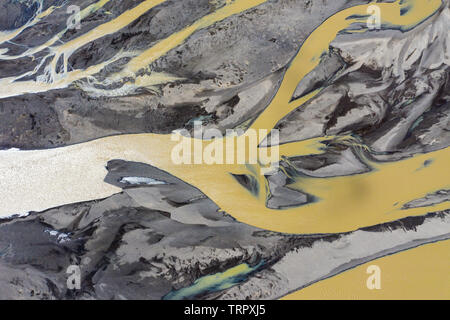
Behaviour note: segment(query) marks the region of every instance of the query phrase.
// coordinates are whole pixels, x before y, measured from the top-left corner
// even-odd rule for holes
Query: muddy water
[[[89,67],[83,70],[77,69],[69,72],[67,63],[71,54],[86,44],[104,36],[115,32],[127,26],[152,8],[166,0],[147,0],[125,12],[114,19],[60,46],[53,46],[62,34],[58,35],[42,45],[28,51],[19,57],[29,56],[48,47],[51,53],[41,60],[43,64],[48,57],[53,57],[50,63],[46,66],[44,74],[34,81],[17,81],[21,78],[34,74],[39,68],[18,76],[0,79],[0,98],[15,96],[27,93],[37,93],[55,89],[65,88],[76,81],[90,77],[98,73],[105,67],[124,57],[133,57],[121,72],[113,75],[104,82],[109,84],[119,81],[126,77],[136,77],[135,73],[143,68],[147,68],[149,64],[183,42],[196,31],[209,26],[216,22],[266,2],[268,0],[244,0],[226,1],[224,6],[212,13],[202,18],[193,24],[161,41],[152,47],[140,53],[132,52],[121,52],[107,61]],[[81,18],[100,8],[110,0],[102,0],[81,11]],[[61,73],[57,69],[59,58],[63,57],[63,69]],[[19,58],[0,55],[1,59]],[[156,83],[148,78],[140,81]],[[18,35],[22,29],[15,31]]]
[[[288,300],[319,299],[363,299],[382,299],[400,299],[412,300],[421,299],[428,300],[449,298],[450,275],[448,271],[450,267],[450,240],[433,243],[374,260],[344,272],[331,278],[318,282],[301,290],[288,295],[283,298]],[[380,289],[368,289],[366,283],[368,278],[371,274],[367,274],[367,268],[373,265],[380,267]]]
[[[449,208],[450,204],[446,202],[430,207],[402,210],[403,204],[449,186],[450,174],[448,167],[450,156],[449,148],[390,163],[368,163],[373,169],[370,173],[333,178],[297,177],[291,186],[314,196],[318,201],[302,206],[281,210],[268,209],[265,204],[268,194],[266,181],[258,165],[225,164],[204,164],[178,165],[173,162],[172,150],[180,142],[171,140],[171,135],[139,134],[109,137],[73,146],[49,150],[0,152],[1,188],[0,214],[19,213],[32,210],[39,210],[67,203],[88,200],[107,196],[119,190],[102,182],[106,171],[104,167],[108,160],[117,158],[151,164],[174,175],[200,189],[224,210],[240,221],[265,229],[291,233],[320,233],[348,231],[405,217]],[[350,32],[352,24],[364,22],[368,5],[360,5],[339,12],[328,19],[309,36],[290,64],[278,92],[266,109],[251,125],[251,129],[272,129],[281,118],[319,93],[320,89],[291,103],[292,95],[299,81],[319,64],[321,55],[328,50],[329,44],[342,29]],[[136,72],[182,42],[194,32],[215,22],[264,2],[260,1],[236,1],[227,1],[225,6],[134,57],[123,70],[112,77],[113,82]],[[422,1],[410,0],[391,3],[379,3],[383,27],[407,30],[414,27],[434,14],[442,4],[437,0]],[[68,85],[74,81],[96,73],[111,61],[87,69],[68,72],[59,79],[49,83],[27,82],[9,82],[1,88],[0,96],[20,94],[27,91],[40,92]],[[287,144],[280,147],[280,157],[285,156],[317,154],[323,152],[321,141],[334,137],[325,137]],[[253,194],[239,184],[231,174],[245,174],[253,176],[259,184],[259,193]],[[55,50],[61,53],[73,52],[79,46],[93,39],[91,35],[85,35],[71,42],[70,46]],[[142,11],[134,12],[137,16],[162,1],[147,1],[142,4]],[[132,21],[134,16],[122,15],[116,27],[123,26]],[[207,141],[191,140],[206,147],[212,142]],[[236,145],[248,135],[244,134],[236,139]],[[400,8],[409,7],[407,13],[401,14]],[[104,33],[110,32],[100,26],[96,29]],[[266,135],[260,135],[257,140],[262,141]],[[235,137],[225,137],[226,142]]]

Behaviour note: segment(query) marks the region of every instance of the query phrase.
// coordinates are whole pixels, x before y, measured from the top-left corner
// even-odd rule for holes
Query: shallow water
[[[270,166],[238,164],[175,164],[171,152],[178,144],[171,135],[149,134],[113,136],[62,148],[31,151],[12,150],[0,152],[0,217],[22,212],[39,211],[64,204],[103,198],[122,190],[102,181],[107,173],[105,166],[108,160],[117,159],[147,163],[168,172],[201,190],[223,210],[240,221],[267,230],[301,234],[342,232],[450,208],[449,202],[406,210],[402,208],[404,204],[439,190],[449,188],[450,174],[449,170],[450,148],[414,156],[400,161],[382,163],[368,160],[364,153],[369,151],[356,142],[352,136],[322,137],[280,145],[279,158],[324,153],[326,140],[337,139],[353,145],[355,149],[361,148],[360,155],[371,171],[363,174],[328,178],[316,178],[305,176],[292,176],[294,182],[289,187],[312,195],[315,201],[305,205],[279,210],[266,208],[266,201],[269,194],[266,178],[260,171],[270,171]],[[153,46],[139,53],[122,52],[110,60],[82,70],[67,70],[67,60],[72,53],[89,42],[123,28],[165,0],[147,0],[112,20],[75,39],[59,46],[54,45],[63,34],[58,34],[47,42],[24,52],[21,57],[50,48],[51,63],[47,67],[44,77],[37,81],[16,81],[27,74],[0,79],[0,98],[67,87],[77,81],[96,74],[106,66],[126,55],[133,57],[121,71],[109,76],[108,83],[117,82],[129,77],[134,78],[136,85],[144,86],[167,82],[177,79],[165,74],[136,75],[140,70],[182,43],[195,32],[216,22],[265,2],[265,0],[246,0],[226,1],[225,5]],[[295,57],[291,61],[278,91],[263,113],[251,124],[250,129],[270,131],[286,115],[320,94],[321,88],[293,101],[292,96],[299,82],[320,63],[321,58],[339,32],[368,32],[368,30],[352,30],[353,25],[365,21],[368,4],[349,8],[332,15],[310,34]],[[376,260],[386,270],[390,270],[389,277],[402,278],[410,266],[432,261],[433,265],[415,269],[421,275],[407,273],[407,277],[414,277],[416,287],[409,292],[413,298],[420,296],[419,291],[433,292],[439,285],[439,277],[446,274],[444,264],[448,267],[448,245],[447,241]],[[409,30],[432,16],[442,6],[439,0],[410,0],[391,3],[377,3],[381,11],[382,29]],[[224,272],[206,276],[195,281],[192,285],[169,294],[165,299],[183,299],[228,288],[242,281],[259,267],[240,264]],[[365,265],[318,283],[286,298],[342,298],[342,291],[331,292],[329,288],[350,288],[367,275],[361,270]],[[189,139],[188,143],[206,148],[214,147],[223,154],[236,153],[240,142],[244,142],[249,136],[248,132],[239,137],[227,137],[214,142]],[[232,173],[252,176],[257,185],[258,192],[252,193],[237,182]],[[393,280],[387,284],[393,297],[404,297],[403,287],[394,284]],[[372,298],[375,291],[371,292],[362,286],[351,293],[360,298]],[[82,11],[83,17],[105,5],[109,0],[101,0]],[[12,39],[24,29],[20,28],[0,35],[0,42]],[[127,177],[130,183],[164,183],[137,177]],[[54,11],[53,7],[29,21],[30,26]],[[64,59],[63,72],[55,68],[60,56]],[[1,51],[0,58],[5,60],[18,58]],[[263,134],[257,137],[259,143],[267,137]],[[232,140],[235,145],[230,148],[224,147]]]
[[[44,209],[72,202],[84,201],[108,196],[121,190],[102,182],[106,172],[104,166],[108,160],[116,158],[147,163],[170,173],[200,189],[225,211],[244,223],[265,229],[291,233],[323,233],[348,231],[405,217],[449,208],[450,204],[446,202],[433,206],[402,210],[403,204],[449,186],[450,174],[448,167],[450,156],[449,148],[390,163],[366,162],[373,169],[370,173],[332,178],[295,177],[295,182],[291,186],[314,196],[317,201],[298,207],[275,211],[265,206],[268,194],[266,179],[260,172],[260,165],[224,164],[204,164],[178,165],[173,162],[170,151],[179,143],[171,140],[171,135],[147,134],[114,136],[63,148],[35,151],[0,152],[2,176],[0,183],[2,189],[0,211],[1,215]],[[329,44],[341,30],[349,30],[354,23],[363,21],[368,5],[360,5],[343,10],[324,21],[306,40],[291,62],[277,93],[266,109],[251,125],[251,129],[272,129],[280,119],[320,93],[320,89],[291,102],[292,95],[300,80],[318,65],[322,54],[328,50]],[[113,75],[119,79],[124,75],[135,72],[180,43],[198,29],[259,4],[265,1],[235,1],[228,4],[138,55],[127,64],[121,74]],[[441,1],[409,1],[379,3],[383,28],[408,30],[430,17],[440,8]],[[285,144],[280,147],[280,157],[323,153],[323,142],[337,137],[323,137]],[[29,80],[38,91],[49,91],[60,81],[63,86],[100,70],[104,64],[70,72],[63,78],[53,83],[43,85]],[[259,185],[259,193],[254,195],[238,183],[231,174],[244,174],[253,176]],[[10,82],[13,90],[3,87],[2,94],[14,95],[31,89],[26,83]],[[67,44],[61,52],[70,52],[86,42],[92,36],[82,36]],[[137,12],[137,16],[162,1],[145,1]],[[192,144],[200,144],[206,147],[212,142],[192,139]],[[126,14],[121,20],[122,26],[134,19]],[[399,10],[407,5],[411,9],[401,16]],[[239,142],[246,139],[246,133],[236,139],[236,148]],[[338,137],[350,141],[352,137]],[[99,25],[98,31],[107,32]],[[266,137],[261,135],[257,138],[261,141]],[[235,137],[224,137],[227,141]],[[431,160],[429,166],[422,166]]]
[[[450,285],[450,275],[448,271],[450,266],[450,239],[422,246],[377,259],[341,273],[333,277],[323,280],[303,289],[286,296],[282,299],[291,300],[337,299],[342,300],[358,299],[365,300],[381,299],[379,300],[394,299],[423,300],[445,299],[448,295],[448,289]],[[380,268],[380,289],[369,290],[365,284],[369,275],[367,271],[368,267],[375,265]]]
[[[192,299],[200,295],[223,290],[231,287],[245,280],[247,276],[263,265],[263,262],[262,262],[252,267],[245,263],[238,265],[227,270],[226,271],[202,277],[196,280],[191,286],[174,291],[166,295],[163,299],[166,300],[175,300]]]

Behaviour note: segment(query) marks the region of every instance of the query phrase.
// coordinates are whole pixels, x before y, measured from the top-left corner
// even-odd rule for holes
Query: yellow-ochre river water
[[[38,211],[68,203],[92,200],[120,192],[119,188],[102,182],[107,172],[105,166],[108,160],[119,159],[147,163],[167,172],[198,188],[221,208],[241,222],[264,229],[288,233],[301,234],[344,232],[395,220],[450,208],[450,202],[406,210],[401,208],[405,203],[442,189],[450,189],[450,147],[394,162],[376,162],[364,159],[371,169],[368,173],[330,178],[296,177],[290,187],[314,196],[315,201],[308,204],[280,210],[266,208],[266,199],[270,196],[266,179],[260,171],[271,171],[270,166],[261,164],[178,164],[173,161],[173,150],[181,145],[171,134],[135,134],[113,136],[62,148],[30,151],[0,151],[0,216],[29,211]],[[120,52],[109,60],[82,70],[68,70],[67,60],[78,48],[123,28],[165,0],[146,0],[115,18],[64,44],[56,45],[66,30],[62,31],[43,44],[29,49],[18,56],[10,56],[4,51],[0,51],[0,59],[11,60],[32,55],[49,47],[48,63],[44,76],[37,80],[18,81],[23,77],[38,73],[39,68],[18,76],[0,79],[0,98],[65,88],[79,81],[93,76],[110,64],[126,56],[131,58],[120,71],[99,82],[105,84],[134,79],[134,85],[153,85],[178,79],[167,74],[136,75],[154,61],[182,43],[195,32],[233,15],[258,6],[267,0],[226,0],[220,8],[141,52]],[[437,298],[448,297],[448,291],[442,291],[442,281],[448,281],[448,264],[449,240],[440,243],[430,244],[376,260],[310,286],[296,293],[286,296],[287,299],[322,298]],[[368,4],[355,6],[338,12],[330,17],[311,33],[289,64],[278,91],[268,106],[250,125],[249,129],[271,131],[281,119],[319,94],[320,88],[292,102],[292,96],[299,82],[320,63],[322,55],[327,52],[330,43],[340,31],[362,32],[351,28],[356,22],[365,26]],[[441,0],[401,0],[389,3],[375,3],[380,7],[382,28],[408,31],[434,15],[442,5]],[[279,160],[294,156],[325,153],[324,141],[335,139],[361,148],[351,136],[316,138],[279,145]],[[200,288],[221,285],[225,287],[233,285],[233,281],[253,270],[243,263],[227,272],[202,278],[191,287],[174,293],[175,297],[190,296]],[[249,130],[239,137],[229,136],[214,142],[184,137],[184,142],[227,155],[237,151],[250,137]],[[366,269],[369,264],[378,264],[382,271],[382,290],[369,290],[365,287]],[[259,187],[255,195],[236,181],[232,174],[253,176]],[[110,0],[101,0],[84,9],[81,15],[83,19],[106,4]],[[52,7],[43,12],[41,7],[38,13],[27,25],[34,25],[57,9]],[[26,28],[20,28],[6,33],[0,33],[0,43],[11,40]],[[57,70],[57,63],[62,56],[63,70]],[[257,138],[258,144],[266,138],[266,134],[260,134]]]
[[[330,278],[323,280],[303,289],[288,295],[283,298],[287,300],[342,299],[359,299],[364,300],[383,299],[425,299],[429,300],[450,299],[450,240],[428,244],[392,255],[380,258],[361,265]],[[368,289],[367,280],[372,273],[367,271],[368,267],[374,265],[379,267],[380,288]]]
[[[279,211],[265,207],[268,194],[267,183],[258,165],[228,164],[175,164],[172,158],[172,150],[180,143],[172,140],[172,135],[156,134],[137,134],[108,137],[69,147],[38,151],[0,152],[0,166],[2,170],[1,189],[1,210],[3,214],[42,209],[71,202],[88,200],[111,194],[119,190],[102,182],[105,172],[104,166],[108,160],[116,158],[147,163],[166,171],[200,189],[222,209],[244,223],[265,229],[290,233],[322,233],[341,232],[395,220],[407,216],[422,215],[428,212],[449,209],[448,201],[434,206],[405,210],[400,208],[406,203],[441,189],[449,188],[450,174],[448,167],[450,156],[449,148],[425,154],[419,154],[404,160],[386,163],[367,162],[373,168],[369,173],[331,178],[296,177],[291,187],[315,196],[316,202]],[[320,93],[320,89],[291,102],[294,90],[301,79],[319,64],[322,54],[327,51],[330,43],[341,30],[351,30],[352,23],[364,21],[368,5],[359,5],[341,11],[330,17],[311,33],[289,65],[278,92],[262,114],[251,124],[250,129],[272,129],[280,119]],[[185,40],[196,31],[232,15],[261,4],[264,0],[226,1],[224,6],[148,49],[135,55],[125,66],[123,70],[112,77],[114,81],[135,73]],[[381,11],[382,27],[409,30],[434,15],[442,4],[440,0],[409,0],[390,3],[377,3]],[[102,36],[119,30],[150,9],[164,1],[147,0],[116,18],[73,40],[52,49],[56,56],[71,53],[81,46]],[[89,67],[85,70],[75,70],[62,74],[52,82],[0,80],[7,83],[0,88],[0,96],[11,96],[29,91],[39,92],[67,86],[74,81],[99,72],[108,62]],[[322,141],[334,138],[351,141],[351,137],[322,137],[280,145],[280,157],[316,154],[323,152]],[[231,174],[245,174],[253,176],[259,184],[259,192],[255,195],[239,184]],[[211,141],[191,140],[207,149]],[[247,137],[245,133],[236,139],[236,145]],[[402,7],[410,7],[404,15],[399,12]],[[259,135],[258,141],[262,141],[266,135]],[[224,137],[226,142],[236,137]],[[100,1],[97,6],[102,5],[108,1]]]

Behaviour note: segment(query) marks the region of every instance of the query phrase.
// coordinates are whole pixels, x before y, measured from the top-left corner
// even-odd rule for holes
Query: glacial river
[[[0,216],[42,210],[64,204],[102,198],[121,191],[103,182],[106,161],[113,159],[121,159],[146,163],[168,172],[201,190],[223,210],[240,221],[261,228],[281,232],[303,234],[344,232],[412,216],[423,215],[428,212],[449,209],[450,203],[446,202],[429,207],[423,207],[405,210],[401,207],[408,202],[439,190],[449,188],[450,174],[449,170],[450,148],[413,156],[403,160],[384,163],[365,160],[372,170],[363,174],[330,178],[294,177],[295,182],[290,187],[313,195],[317,201],[305,205],[279,210],[266,208],[266,200],[269,194],[265,177],[259,173],[260,165],[228,164],[175,164],[171,158],[171,151],[179,143],[172,140],[170,134],[135,134],[113,136],[66,147],[46,150],[26,151],[0,151]],[[164,83],[172,79],[170,75],[160,74],[137,76],[137,72],[182,43],[195,32],[233,15],[262,4],[266,0],[244,0],[226,1],[225,5],[182,30],[140,53],[121,53],[112,59],[82,70],[67,71],[67,61],[71,54],[84,45],[106,35],[120,30],[165,0],[147,0],[110,21],[62,45],[56,45],[58,36],[39,47],[29,49],[24,56],[50,47],[49,62],[38,81],[17,81],[25,75],[0,79],[0,98],[20,95],[27,92],[41,92],[67,87],[76,81],[94,75],[111,63],[127,55],[133,56],[120,72],[110,75],[109,83],[118,82],[133,76],[137,85]],[[282,118],[320,93],[321,88],[301,98],[291,101],[295,89],[300,81],[320,63],[322,55],[328,51],[329,45],[340,31],[359,32],[350,30],[353,24],[366,22],[368,5],[359,5],[338,12],[330,17],[311,33],[289,65],[278,91],[263,113],[251,124],[250,129],[272,129]],[[400,0],[392,3],[376,3],[380,7],[382,28],[408,30],[415,27],[435,14],[442,5],[441,0]],[[280,158],[323,153],[325,140],[340,139],[353,143],[352,137],[324,137],[284,144],[280,148]],[[259,186],[257,194],[250,192],[236,181],[232,174],[252,175]],[[65,73],[58,73],[56,67],[59,57],[63,57]],[[102,0],[88,10],[94,11],[109,1]],[[15,34],[0,34],[0,42],[11,38]],[[50,8],[35,19],[39,20],[52,12]],[[195,140],[206,148],[212,142]],[[1,53],[0,59],[13,59],[5,53]],[[246,133],[235,140],[247,139]],[[257,138],[261,141],[266,137],[262,135]]]
[[[318,201],[302,206],[280,210],[268,209],[265,204],[268,193],[265,177],[259,173],[258,165],[224,164],[212,165],[200,164],[182,165],[174,164],[171,158],[171,150],[179,143],[171,140],[171,135],[153,134],[135,134],[109,137],[72,146],[48,150],[0,152],[0,167],[2,171],[0,212],[4,214],[21,213],[32,210],[40,210],[66,203],[89,200],[107,196],[120,190],[104,183],[105,164],[108,160],[117,158],[151,164],[176,176],[201,190],[224,210],[241,221],[264,229],[292,233],[323,233],[348,231],[401,218],[449,208],[450,204],[445,202],[431,208],[425,207],[403,210],[403,204],[449,186],[450,174],[448,167],[450,156],[449,148],[390,163],[367,163],[373,168],[372,172],[357,175],[329,178],[296,177],[292,186],[314,196]],[[306,40],[296,56],[292,60],[277,93],[266,109],[251,125],[251,129],[272,129],[280,119],[318,94],[320,89],[296,100],[290,101],[294,91],[300,80],[320,63],[320,58],[339,31],[347,29],[366,15],[367,5],[360,5],[341,11],[324,21]],[[121,72],[113,75],[114,80],[136,72],[181,43],[194,32],[215,22],[264,2],[260,1],[234,1],[221,8],[131,59]],[[434,14],[441,4],[440,0],[426,1],[417,0],[378,4],[381,10],[382,24],[385,28],[410,29]],[[128,24],[161,1],[146,1],[108,23],[112,28],[101,27],[51,50],[56,56],[73,52],[84,44]],[[31,91],[40,92],[67,85],[102,68],[103,64],[54,76],[62,79],[49,83],[41,83],[34,81],[9,83],[15,90],[8,90],[8,86],[0,86],[0,95],[5,96]],[[338,137],[322,137],[285,144],[280,147],[280,157],[323,153],[323,141]],[[231,174],[244,174],[253,176],[259,184],[259,194],[253,194],[239,184]],[[406,14],[400,15],[400,9],[406,6],[410,7]],[[211,141],[199,141],[206,147]],[[236,139],[247,139],[245,134]],[[259,136],[261,142],[265,136]]]

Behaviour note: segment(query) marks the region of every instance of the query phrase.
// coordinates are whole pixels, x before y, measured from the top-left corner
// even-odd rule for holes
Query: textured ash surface
[[[66,205],[22,218],[13,218],[0,221],[0,279],[0,299],[160,299],[170,292],[190,285],[199,277],[223,271],[242,263],[252,266],[264,262],[263,268],[242,285],[216,293],[201,292],[192,298],[247,298],[254,299],[279,297],[294,289],[378,257],[429,242],[450,238],[449,212],[433,213],[423,217],[409,218],[344,234],[302,235],[281,234],[258,229],[238,222],[218,209],[216,205],[198,190],[174,177],[148,165],[117,160],[108,162],[109,173],[105,181],[124,187],[123,192],[105,199]],[[168,185],[134,186],[119,183],[122,176],[158,177]],[[66,286],[68,265],[79,265],[82,273],[82,290],[68,290]]]
[[[184,43],[153,63],[151,69],[187,79],[159,86],[159,94],[145,93],[121,97],[94,97],[75,88],[51,91],[39,94],[18,96],[0,100],[0,142],[0,147],[6,148],[15,147],[23,149],[53,147],[76,143],[114,134],[146,132],[167,133],[175,129],[185,127],[189,120],[201,115],[209,116],[212,126],[222,128],[233,128],[255,117],[266,105],[275,92],[283,70],[310,32],[326,18],[341,9],[369,1],[351,1],[339,0],[328,2],[324,5],[323,1],[272,1],[226,19],[196,33]],[[212,1],[177,0],[168,2],[151,10],[129,26],[111,35],[99,39],[74,52],[68,64],[74,68],[83,68],[112,57],[119,50],[146,48],[215,9]],[[120,5],[112,1],[90,18],[88,23],[82,23],[81,30],[72,30],[61,40],[68,41],[136,4],[131,1],[120,1]],[[17,40],[25,46],[48,40],[50,34],[61,30],[67,17],[63,10],[51,24],[46,23],[47,33],[38,33],[37,28],[30,28]],[[2,76],[18,74],[35,66],[36,62],[22,59],[18,61],[0,61]],[[26,49],[22,47],[8,45],[9,53],[18,54]],[[46,7],[62,1],[46,1]],[[10,27],[20,24],[21,16]],[[81,5],[90,1],[75,1]],[[104,11],[111,11],[113,15],[105,15]]]
[[[216,293],[201,293],[193,298],[227,298],[240,299],[275,298],[369,260],[426,243],[449,238],[449,212],[430,213],[424,217],[408,218],[343,234],[311,235],[290,235],[265,231],[237,222],[197,189],[151,166],[117,160],[108,161],[106,182],[123,188],[122,192],[105,199],[67,205],[22,217],[0,220],[0,299],[30,298],[35,299],[160,299],[170,292],[190,285],[199,277],[224,271],[243,262],[253,266],[263,261],[264,266],[238,286]],[[341,9],[370,1],[324,0],[274,0],[198,31],[184,43],[153,63],[151,69],[185,79],[125,96],[98,97],[75,86],[33,95],[28,94],[0,99],[0,148],[40,149],[68,145],[115,134],[148,132],[168,133],[175,129],[189,127],[190,120],[200,117],[207,119],[205,126],[222,129],[244,127],[264,109],[276,91],[288,64],[310,32],[329,16]],[[316,88],[324,87],[319,95],[278,122],[282,142],[350,132],[372,149],[377,160],[391,160],[447,147],[450,141],[449,8],[447,3],[432,19],[409,32],[382,31],[367,35],[340,35],[332,44],[330,53],[316,69],[304,78],[295,91],[293,99]],[[71,68],[84,68],[109,58],[120,50],[146,48],[214,10],[217,2],[202,0],[172,0],[151,10],[129,26],[113,34],[99,39],[74,52],[69,61]],[[370,170],[359,158],[357,150],[331,142],[327,154],[292,158],[290,162],[299,173],[317,177],[338,176],[361,173]],[[271,208],[282,208],[311,201],[308,195],[289,189],[287,178],[280,172],[268,181],[272,196],[266,204]],[[82,29],[69,31],[61,40],[67,41],[111,19],[141,1],[112,1],[83,22]],[[41,43],[63,28],[67,16],[62,8],[51,21],[43,21],[38,28],[28,29],[14,41],[29,46]],[[17,28],[31,17],[23,4],[9,0],[0,3],[0,29]],[[24,58],[16,61],[0,61],[1,77],[19,74],[37,65],[35,60]],[[82,290],[74,291],[66,289],[67,266],[77,264],[82,270]],[[411,202],[406,207],[416,207],[448,201],[448,189]],[[163,185],[132,185],[119,182],[124,177],[146,177],[168,182]],[[24,46],[8,43],[0,47],[9,49],[8,54],[19,54],[25,50]],[[104,77],[126,61],[120,61],[97,77]],[[61,0],[45,0],[45,7],[61,4]],[[84,7],[93,1],[77,0],[70,2]]]

